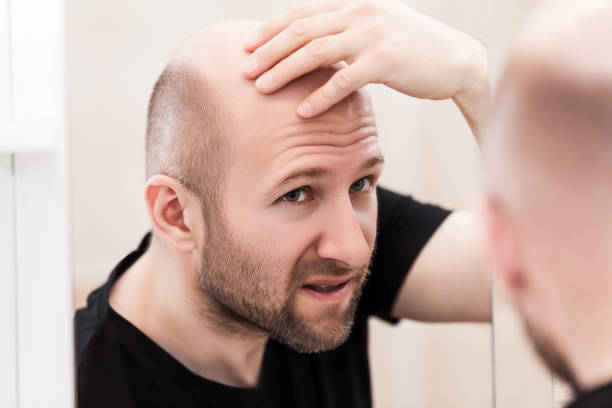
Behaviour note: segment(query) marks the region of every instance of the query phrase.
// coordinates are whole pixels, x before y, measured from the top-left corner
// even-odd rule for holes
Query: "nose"
[[[323,231],[317,245],[317,253],[320,258],[337,261],[342,267],[351,268],[358,268],[369,262],[370,253],[371,251],[364,230],[367,227],[361,225],[357,214],[354,209],[349,196],[330,204],[330,209],[326,213],[323,222]]]

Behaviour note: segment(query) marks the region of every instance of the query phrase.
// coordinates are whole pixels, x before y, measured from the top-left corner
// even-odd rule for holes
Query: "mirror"
[[[0,0],[0,21],[11,22],[0,26],[0,287],[0,362],[0,406],[37,406],[43,387],[54,388],[52,406],[70,406],[73,401],[72,337],[71,324],[74,311],[84,306],[89,292],[104,282],[115,265],[136,246],[150,226],[143,199],[145,118],[150,89],[167,61],[184,41],[205,25],[230,18],[267,19],[288,8],[288,3],[278,0],[258,3],[235,0],[223,2],[116,2],[48,1],[43,9],[31,1]],[[559,407],[568,400],[568,389],[553,378],[532,352],[516,314],[493,289],[493,324],[429,324],[405,321],[394,327],[372,317],[369,330],[373,401],[375,407],[491,407],[500,408]],[[479,149],[466,122],[452,101],[415,100],[380,85],[369,85],[387,164],[380,184],[418,199],[453,209],[473,209],[484,187]],[[474,0],[460,2],[411,0],[406,5],[470,35],[488,47],[492,89],[497,83],[513,37],[536,1],[511,2]],[[40,32],[30,33],[27,27],[40,26]],[[40,66],[49,67],[42,77],[38,72]]]
[[[267,19],[285,10],[290,4],[280,0],[256,3],[234,0],[221,3],[180,1],[171,3],[133,2],[67,2],[69,92],[68,96],[71,136],[71,164],[75,307],[83,307],[88,292],[105,281],[112,268],[136,246],[149,225],[143,201],[145,116],[151,88],[166,62],[184,40],[205,25],[231,18]],[[371,327],[371,370],[375,407],[483,407],[492,405],[491,330],[487,324],[426,324],[405,321],[394,327],[372,318]],[[426,101],[413,99],[380,85],[367,86],[373,99],[386,165],[381,184],[421,200],[452,208],[470,209],[481,190],[480,153],[468,126],[452,101]],[[408,6],[471,35],[487,46],[487,2],[483,0],[463,1],[460,6],[450,1],[413,0],[405,2]]]

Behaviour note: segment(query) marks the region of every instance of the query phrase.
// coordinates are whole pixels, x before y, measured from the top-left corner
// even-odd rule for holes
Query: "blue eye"
[[[349,191],[352,192],[357,192],[366,191],[370,189],[371,185],[371,181],[369,177],[365,177],[360,179],[351,185]]]
[[[298,189],[291,191],[281,197],[281,201],[284,201],[294,203],[305,201],[306,196],[305,192],[301,189]]]

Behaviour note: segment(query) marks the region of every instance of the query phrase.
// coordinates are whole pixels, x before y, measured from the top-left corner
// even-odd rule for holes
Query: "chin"
[[[289,346],[300,353],[319,353],[333,350],[345,343],[349,336],[351,331],[351,326],[335,325],[337,326],[325,327],[311,327],[308,335],[301,334],[299,338],[295,338],[292,342],[288,343]]]
[[[329,351],[341,346],[348,338],[351,332],[354,320],[354,310],[348,310],[352,309],[350,304],[347,305],[337,304],[323,309],[319,308],[316,311],[311,308],[305,313],[298,313],[294,314],[295,318],[290,325],[292,329],[274,333],[270,333],[271,337],[287,345],[293,349],[301,353],[315,353]]]

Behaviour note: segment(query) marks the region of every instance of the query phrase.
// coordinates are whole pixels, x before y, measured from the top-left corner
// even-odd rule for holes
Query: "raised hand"
[[[470,123],[470,111],[478,110],[470,106],[462,106],[461,97],[468,103],[481,103],[485,93],[488,100],[486,52],[480,43],[469,36],[409,8],[399,1],[371,2],[341,0],[309,3],[298,6],[263,24],[244,45],[252,54],[241,70],[247,78],[256,79],[255,86],[261,93],[271,93],[298,77],[319,67],[336,65],[339,69],[331,79],[299,105],[297,113],[306,118],[316,116],[367,83],[382,83],[400,92],[417,98],[438,99],[454,98]]]

